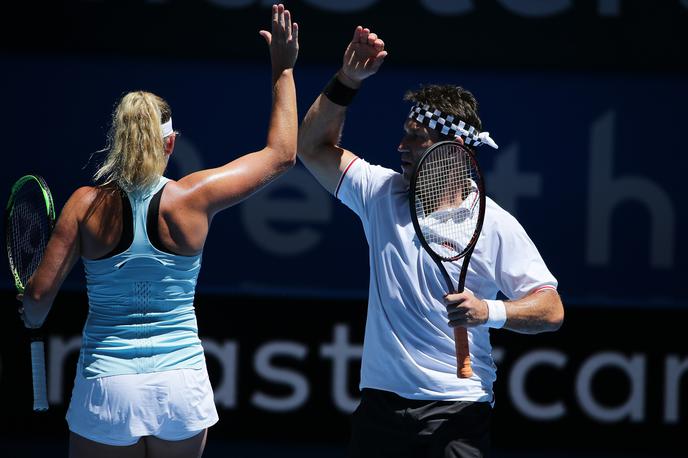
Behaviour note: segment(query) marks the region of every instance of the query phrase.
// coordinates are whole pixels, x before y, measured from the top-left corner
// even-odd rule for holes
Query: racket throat
[[[444,266],[443,266],[441,261],[437,262],[437,263],[440,268],[441,273],[446,283],[447,287],[448,294],[453,294],[459,292],[461,292],[455,287],[451,278],[448,272]]]

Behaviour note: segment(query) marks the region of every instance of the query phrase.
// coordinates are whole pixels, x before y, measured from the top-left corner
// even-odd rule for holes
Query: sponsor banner
[[[688,87],[683,79],[669,75],[625,77],[599,74],[494,73],[388,66],[366,82],[350,108],[341,143],[370,162],[399,170],[398,146],[409,105],[401,99],[406,90],[427,82],[461,84],[474,92],[480,102],[483,124],[501,148],[480,147],[480,158],[486,177],[488,194],[520,220],[559,282],[559,291],[570,304],[684,305],[681,285],[688,267],[688,245],[679,236],[686,231],[688,215],[680,187],[688,161],[681,135],[686,119],[683,107],[688,105]],[[13,90],[5,92],[0,121],[5,128],[0,182],[8,196],[10,183],[27,172],[43,174],[53,191],[58,210],[76,187],[87,184],[101,155],[112,107],[124,92],[143,88],[160,94],[170,102],[180,136],[166,174],[174,179],[199,169],[218,166],[264,146],[270,103],[270,72],[267,63],[160,60],[92,60],[65,58],[10,58],[5,61],[12,71],[0,73],[0,83]],[[322,189],[300,163],[294,169],[241,204],[216,215],[208,239],[198,286],[201,293],[365,299],[368,286],[368,252],[358,217]],[[336,69],[337,59],[330,66],[302,65],[296,74],[301,117]],[[79,266],[65,283],[64,289],[82,290],[84,277]],[[3,263],[0,287],[12,287]]]
[[[676,344],[686,317],[685,309],[656,309],[648,320],[648,310],[587,306],[568,309],[565,325],[558,332],[527,336],[502,330],[492,332],[494,353],[498,368],[493,435],[495,448],[506,450],[602,450],[622,452],[672,453],[684,447],[680,434],[688,423],[688,351]],[[359,401],[358,383],[365,317],[365,303],[358,300],[334,300],[207,296],[197,297],[198,322],[221,420],[213,429],[213,436],[242,441],[347,442],[350,416]],[[60,293],[47,323],[46,354],[50,411],[44,415],[32,414],[28,341],[21,335],[9,293],[3,293],[3,322],[9,324],[2,335],[0,384],[4,409],[1,432],[7,437],[23,437],[31,431],[32,440],[66,435],[65,412],[69,402],[86,308],[85,294]]]
[[[686,70],[685,53],[688,40],[688,2],[684,0],[651,1],[597,0],[584,2],[571,0],[496,0],[488,1],[460,0],[411,0],[401,3],[388,0],[306,0],[285,3],[302,27],[302,62],[328,62],[339,56],[354,27],[360,24],[379,32],[388,44],[391,61],[404,64],[455,65],[463,69],[466,63],[483,68],[524,68],[647,69]],[[213,0],[186,2],[175,0],[144,0],[125,2],[117,0],[70,0],[40,6],[44,13],[38,17],[34,14],[37,5],[32,2],[13,2],[11,17],[20,25],[21,34],[7,35],[0,45],[5,52],[159,56],[194,58],[254,58],[265,53],[264,45],[256,30],[268,26],[271,0]]]

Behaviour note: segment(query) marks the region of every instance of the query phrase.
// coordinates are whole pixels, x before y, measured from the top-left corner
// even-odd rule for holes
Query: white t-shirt
[[[361,218],[369,248],[370,282],[360,387],[390,391],[408,399],[444,400],[493,401],[492,385],[496,377],[496,367],[492,358],[488,327],[480,326],[468,329],[470,353],[474,375],[469,379],[457,379],[454,340],[443,299],[448,288],[439,269],[428,253],[422,248],[413,228],[408,200],[408,186],[399,173],[383,167],[371,165],[361,158],[355,158],[343,174],[335,195]],[[516,219],[488,198],[483,227],[469,264],[465,287],[481,299],[495,299],[499,290],[510,299],[518,299],[540,288],[557,288],[557,281],[547,268],[535,246]],[[457,283],[462,260],[443,264]]]

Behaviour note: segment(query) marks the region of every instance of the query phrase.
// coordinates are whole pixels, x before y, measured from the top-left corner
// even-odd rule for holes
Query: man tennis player
[[[402,173],[370,164],[339,144],[347,108],[363,81],[378,71],[387,54],[384,42],[371,30],[358,26],[346,50],[342,66],[310,108],[300,127],[298,156],[320,183],[361,218],[369,247],[370,284],[360,386],[362,393],[361,403],[353,415],[349,457],[466,457],[487,456],[489,448],[489,419],[494,400],[492,386],[496,376],[489,336],[489,328],[503,328],[522,333],[553,331],[560,327],[565,316],[556,281],[520,223],[489,198],[483,228],[470,264],[464,293],[445,295],[446,285],[436,264],[421,247],[413,229],[408,201],[409,181],[417,161],[426,149],[440,140],[454,139],[470,147],[485,144],[498,147],[487,132],[483,132],[474,96],[464,88],[446,85],[431,85],[407,93],[405,98],[414,104],[404,126],[405,133],[399,146]],[[467,327],[474,376],[458,379],[453,334],[453,326]],[[461,261],[449,266],[451,275],[457,280]],[[499,291],[508,297],[508,301],[495,300]]]

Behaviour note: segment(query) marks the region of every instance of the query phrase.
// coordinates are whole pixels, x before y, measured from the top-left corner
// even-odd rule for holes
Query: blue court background
[[[500,150],[479,149],[490,195],[521,221],[561,284],[561,292],[569,303],[654,304],[684,306],[681,281],[688,268],[688,248],[684,236],[688,215],[680,189],[688,160],[682,134],[685,128],[688,88],[683,77],[672,75],[573,74],[554,72],[478,72],[465,69],[411,68],[389,64],[366,83],[349,112],[341,143],[370,162],[399,169],[398,144],[409,105],[401,99],[406,89],[428,82],[457,83],[471,89],[480,100],[483,124],[500,145]],[[50,58],[6,58],[11,70],[0,75],[0,82],[6,89],[2,114],[4,158],[0,179],[6,187],[25,172],[42,173],[53,190],[59,209],[77,185],[87,185],[98,155],[91,155],[103,147],[112,106],[124,92],[143,88],[162,95],[172,104],[175,128],[183,134],[168,173],[173,178],[200,168],[217,166],[263,146],[270,104],[269,69],[265,64],[129,59]],[[214,218],[199,284],[199,292],[238,294],[278,294],[365,298],[367,289],[367,248],[355,216],[332,197],[299,165],[263,192]],[[300,114],[304,113],[337,66],[301,65],[296,69]],[[77,271],[64,286],[73,289],[83,288],[82,274]],[[2,287],[10,288],[8,276],[2,276]]]
[[[496,335],[508,355],[557,350],[568,358],[566,368],[534,367],[526,392],[532,401],[547,405],[563,399],[569,414],[556,421],[536,421],[515,409],[509,394],[516,357],[501,364],[496,389],[501,391],[497,432],[510,431],[519,442],[495,442],[496,458],[687,456],[679,438],[688,416],[688,355],[681,329],[688,312],[682,286],[688,270],[686,193],[681,188],[688,164],[685,140],[688,99],[688,1],[646,1],[424,0],[401,2],[386,0],[305,0],[288,4],[301,24],[302,53],[295,72],[300,118],[336,69],[354,24],[372,25],[386,40],[390,55],[380,72],[365,83],[348,113],[342,144],[370,162],[399,169],[397,146],[409,105],[401,99],[405,91],[426,83],[458,83],[476,94],[483,123],[501,149],[479,148],[489,194],[521,221],[559,282],[569,320],[560,333],[542,336]],[[77,186],[89,184],[115,103],[128,90],[146,89],[165,97],[172,105],[175,129],[182,132],[167,173],[172,179],[202,168],[217,166],[264,145],[270,102],[268,54],[258,34],[271,2],[261,0],[149,1],[70,0],[40,7],[29,2],[14,2],[15,11],[6,15],[21,31],[0,30],[1,144],[0,188],[8,195],[10,183],[25,173],[40,173],[48,180],[59,209]],[[334,410],[316,382],[305,409],[273,414],[248,405],[252,389],[289,397],[288,385],[271,384],[252,371],[253,352],[279,339],[311,346],[326,342],[335,323],[350,325],[353,345],[362,337],[364,313],[323,314],[321,308],[339,305],[364,307],[368,287],[367,246],[356,216],[319,187],[301,164],[249,200],[216,216],[206,247],[199,285],[199,319],[205,341],[240,345],[242,358],[238,365],[240,408],[221,408],[222,424],[212,431],[205,456],[344,456],[346,415]],[[0,357],[1,422],[0,455],[26,457],[65,453],[64,403],[55,405],[48,421],[25,411],[30,394],[22,394],[21,345],[11,346],[12,335],[6,336]],[[647,411],[639,423],[627,417],[608,423],[591,418],[572,393],[583,367],[598,355],[647,358],[642,383],[611,366],[598,372],[595,399],[610,411],[629,399],[630,385],[640,384]],[[66,340],[78,334],[85,310],[83,274],[79,265],[65,283],[62,299],[52,316],[51,337]],[[666,420],[670,360],[679,361],[677,421]],[[279,435],[279,424],[324,427],[321,418],[342,429],[342,434]],[[281,318],[293,329],[283,332],[262,320],[280,312],[281,300],[304,304]],[[285,368],[300,370],[315,382],[324,370],[312,361],[281,362]],[[13,288],[3,262],[0,290],[7,303]],[[62,400],[66,399],[73,368],[63,362],[64,382]],[[8,323],[15,319],[12,305],[0,315]],[[655,439],[669,444],[650,452]],[[34,437],[26,436],[29,426],[41,431]],[[355,372],[349,379],[350,395],[355,389]],[[234,427],[240,417],[250,426]]]

